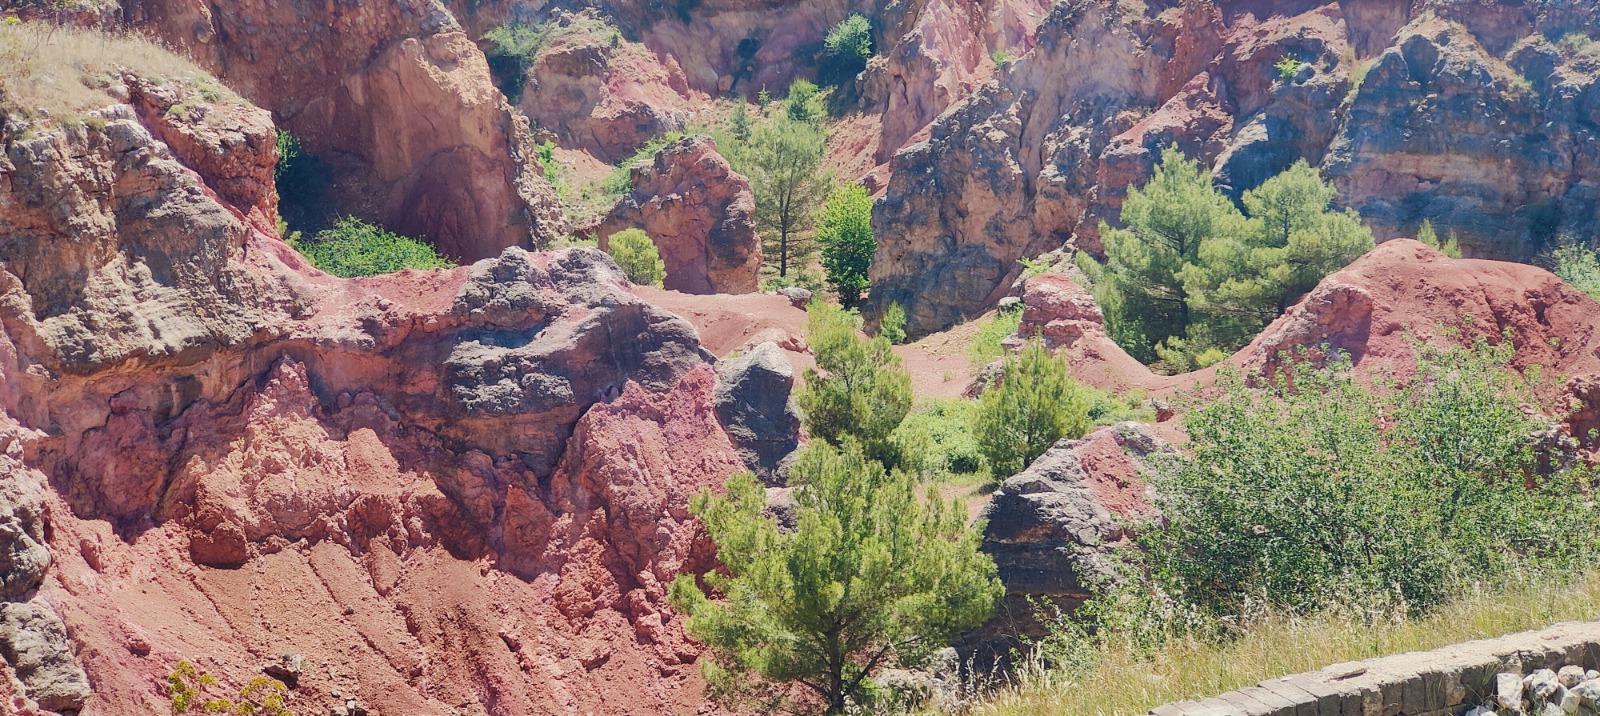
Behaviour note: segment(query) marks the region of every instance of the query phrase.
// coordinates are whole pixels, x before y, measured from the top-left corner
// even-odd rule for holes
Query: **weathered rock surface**
[[[74,656],[62,620],[49,605],[36,600],[28,602],[0,602],[0,656],[9,664],[21,683],[25,696],[44,710],[58,712],[73,712],[83,707],[90,694],[89,682]]]
[[[715,400],[717,413],[749,469],[770,485],[779,480],[778,468],[783,459],[798,447],[801,422],[799,411],[791,396],[794,386],[794,369],[784,352],[776,343],[768,341],[759,345],[746,355],[722,362],[717,368],[719,383]]]
[[[1072,366],[1074,377],[1102,389],[1119,391],[1149,385],[1153,377],[1149,370],[1119,346],[1106,334],[1102,312],[1090,294],[1070,278],[1059,274],[1048,273],[1027,279],[1021,301],[1023,312],[1017,334],[1004,343],[1009,348],[1016,349],[1027,341],[1038,337],[1048,349],[1056,352]]]
[[[616,206],[598,229],[601,245],[615,232],[634,227],[643,229],[656,245],[666,269],[665,288],[690,294],[747,293],[757,292],[762,261],[761,245],[754,228],[755,200],[748,179],[734,171],[709,137],[691,136],[679,140],[659,151],[652,163],[633,168],[633,191]]]
[[[19,462],[11,456],[0,456],[0,600],[18,598],[39,585],[52,560],[46,542],[44,513],[45,486],[33,481]]]
[[[1580,47],[1596,9],[1574,5],[1503,6],[1473,3],[1383,8],[1368,2],[1273,4],[1215,0],[1127,12],[1099,0],[1058,3],[1037,31],[1035,48],[1005,69],[1002,80],[986,85],[936,119],[927,139],[899,151],[885,197],[874,210],[880,245],[873,264],[873,308],[902,303],[914,334],[940,330],[994,305],[1020,270],[1016,262],[1071,243],[1098,252],[1100,221],[1116,221],[1127,186],[1146,180],[1162,147],[1175,145],[1211,166],[1218,183],[1235,196],[1302,158],[1320,166],[1384,239],[1411,234],[1425,217],[1443,232],[1456,231],[1469,255],[1527,260],[1555,235],[1593,238],[1594,187],[1600,183],[1592,100],[1600,70]],[[1291,78],[1277,67],[1287,58],[1301,63]]]
[[[469,261],[494,256],[501,248],[562,237],[568,230],[558,202],[533,157],[531,132],[493,85],[485,58],[444,5],[426,0],[368,4],[252,1],[229,3],[226,8],[196,0],[154,0],[129,7],[127,21],[188,52],[231,87],[270,111],[315,155],[324,158],[334,171],[333,201],[337,211],[376,220],[403,234],[428,238],[446,254]]]
[[[49,604],[59,615],[55,654],[75,655],[93,690],[83,708],[96,713],[154,713],[169,708],[158,686],[179,660],[193,660],[235,688],[284,652],[307,658],[293,702],[304,713],[355,701],[372,713],[664,713],[702,709],[697,652],[666,603],[665,586],[678,571],[709,568],[709,552],[687,509],[689,496],[746,468],[714,411],[715,371],[692,326],[635,298],[610,257],[590,248],[535,254],[511,247],[476,265],[345,281],[315,271],[228,197],[254,202],[253,193],[212,188],[249,175],[259,148],[233,121],[169,127],[125,105],[71,130],[6,135],[0,178],[0,521],[6,595],[36,591],[28,604]],[[70,708],[81,680],[52,678],[51,707]],[[27,663],[8,657],[27,697],[43,702]],[[214,162],[213,146],[248,155]],[[175,131],[184,150],[160,139]]]
[[[1111,578],[1111,552],[1128,537],[1124,523],[1157,516],[1150,502],[1150,489],[1142,475],[1147,457],[1169,449],[1146,425],[1124,423],[1096,430],[1080,440],[1062,440],[1022,472],[1004,481],[981,515],[987,520],[982,550],[994,558],[1007,594],[995,619],[963,640],[971,646],[1005,652],[990,641],[1003,636],[1043,636],[1042,626],[1036,621],[1028,599],[1042,599],[1069,611],[1091,596],[1098,580]]]

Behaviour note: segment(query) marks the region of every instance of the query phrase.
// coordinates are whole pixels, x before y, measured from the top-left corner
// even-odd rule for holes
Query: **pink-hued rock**
[[[754,226],[755,203],[748,179],[733,170],[708,136],[690,136],[664,147],[650,164],[633,168],[633,191],[616,206],[597,230],[602,247],[615,232],[631,228],[642,228],[657,247],[666,269],[664,288],[691,294],[739,294],[759,291],[759,274],[762,263],[761,245]]]
[[[374,714],[706,712],[694,646],[664,599],[666,586],[679,571],[708,569],[711,553],[687,509],[687,497],[745,468],[715,413],[713,361],[690,324],[633,296],[616,264],[593,248],[533,254],[514,247],[468,267],[347,280],[326,276],[256,226],[257,218],[221,190],[242,165],[201,150],[254,144],[229,144],[230,123],[169,126],[120,105],[98,113],[107,121],[6,142],[0,181],[0,466],[8,485],[40,485],[43,509],[7,507],[31,540],[46,539],[49,564],[32,600],[61,615],[73,659],[94,688],[83,713],[155,713],[168,709],[164,679],[179,660],[191,660],[235,689],[287,651],[308,659],[291,705],[308,714],[354,698]],[[0,674],[0,711],[29,713],[8,672]],[[39,565],[32,544],[4,545],[17,564]],[[159,138],[175,131],[187,148],[177,151]]]

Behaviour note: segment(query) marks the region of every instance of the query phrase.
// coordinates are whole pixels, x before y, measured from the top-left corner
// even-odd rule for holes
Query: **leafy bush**
[[[998,312],[995,317],[981,322],[972,342],[966,347],[965,352],[971,365],[975,368],[982,368],[1005,354],[1001,344],[1007,338],[1016,333],[1021,323],[1022,311]]]
[[[482,38],[489,45],[485,54],[497,84],[510,102],[516,104],[520,99],[524,76],[536,59],[539,52],[550,38],[550,29],[544,26],[510,23],[490,29]]]
[[[172,714],[186,714],[195,709],[208,714],[233,714],[239,716],[295,716],[287,706],[289,695],[288,687],[280,681],[263,676],[255,677],[239,690],[236,698],[207,697],[206,692],[218,687],[218,680],[209,674],[201,672],[190,662],[181,660],[167,678],[168,690]]]
[[[904,343],[907,337],[906,331],[907,315],[902,306],[897,302],[891,302],[880,320],[878,333],[894,345]]]
[[[322,231],[309,240],[290,237],[288,243],[320,270],[345,278],[392,273],[406,269],[422,270],[454,267],[455,263],[441,256],[430,246],[415,239],[401,236],[348,216],[333,227]]]
[[[826,113],[822,92],[816,84],[802,78],[791,82],[785,104],[786,117],[795,122],[815,125],[825,117]]]
[[[1569,569],[1600,552],[1600,515],[1582,494],[1594,487],[1589,469],[1543,472],[1535,443],[1550,421],[1524,412],[1528,386],[1506,367],[1513,350],[1508,338],[1496,347],[1480,340],[1472,349],[1421,347],[1416,377],[1406,385],[1369,389],[1353,378],[1347,359],[1319,369],[1301,362],[1258,391],[1236,374],[1223,373],[1217,394],[1186,415],[1190,457],[1175,457],[1154,476],[1166,522],[1143,536],[1158,591],[1208,618],[1236,617],[1266,608],[1301,613],[1333,608],[1374,615],[1430,610],[1479,581],[1548,568]]]
[[[927,479],[937,479],[946,475],[981,475],[986,473],[986,463],[977,437],[973,430],[977,407],[977,401],[962,399],[936,399],[929,399],[919,408],[908,415],[896,429],[894,439],[903,458],[901,468]]]
[[[1007,356],[999,382],[988,387],[979,400],[975,428],[979,443],[996,477],[1000,480],[1020,472],[1060,439],[1081,437],[1090,426],[1091,395],[1089,389],[1068,376],[1065,362],[1036,339],[1027,344],[1018,356]]]
[[[607,252],[623,270],[629,281],[641,285],[662,286],[666,273],[664,264],[654,243],[644,231],[636,228],[630,228],[616,233],[610,236],[607,243]]]
[[[815,357],[817,368],[804,371],[804,386],[796,397],[807,434],[836,446],[843,446],[847,438],[859,444],[868,456],[893,466],[899,458],[890,437],[910,410],[912,399],[911,378],[886,338],[880,336],[866,341],[859,336],[860,320],[858,316],[821,301],[813,301],[808,308],[807,340]]]
[[[817,230],[817,239],[822,248],[822,259],[828,282],[846,308],[855,306],[869,287],[868,273],[877,244],[871,224],[872,200],[864,185],[849,183],[835,188],[822,211]],[[901,340],[903,340],[903,314],[902,310]]]
[[[1273,66],[1278,74],[1279,79],[1286,81],[1292,80],[1299,72],[1302,62],[1298,59],[1292,56],[1285,56]]]
[[[1003,68],[1012,63],[1016,58],[1007,50],[1003,48],[995,50],[991,54],[991,59],[996,66]]]
[[[849,81],[865,68],[867,60],[873,56],[872,28],[869,20],[861,14],[852,14],[832,28],[827,34],[824,41],[825,53],[824,62],[819,72],[824,83],[836,85]]]
[[[1600,300],[1600,256],[1592,249],[1576,244],[1565,244],[1551,251],[1551,261],[1554,273],[1560,278],[1591,297]]]
[[[725,498],[702,492],[691,505],[715,544],[727,574],[712,570],[701,579],[724,600],[712,603],[692,576],[680,575],[670,587],[673,606],[688,616],[687,629],[709,649],[702,666],[712,697],[737,711],[843,714],[850,706],[872,708],[877,700],[871,676],[884,667],[916,668],[962,631],[988,619],[1003,592],[992,560],[978,550],[982,530],[967,527],[965,510],[931,490],[919,500],[912,477],[900,471],[889,472],[848,445],[842,450],[817,440],[802,451],[791,473],[796,484],[796,527],[786,532],[764,516],[765,491],[752,474],[740,474],[729,481]]]

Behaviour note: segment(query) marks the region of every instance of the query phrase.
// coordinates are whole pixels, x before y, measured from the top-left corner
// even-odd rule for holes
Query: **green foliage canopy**
[[[392,273],[406,269],[422,270],[454,267],[455,263],[441,256],[430,246],[415,239],[401,236],[351,217],[346,217],[331,228],[320,232],[310,239],[291,237],[287,242],[320,270],[345,278]]]
[[[702,493],[691,505],[715,543],[728,576],[713,571],[702,578],[724,600],[711,602],[690,575],[679,576],[670,588],[673,606],[688,615],[687,630],[707,646],[710,657],[701,663],[713,696],[727,705],[769,713],[776,711],[842,713],[852,704],[870,706],[873,701],[872,675],[886,665],[916,667],[960,632],[984,622],[1003,592],[992,559],[980,552],[981,530],[967,528],[965,510],[931,490],[919,500],[912,477],[899,471],[889,472],[848,445],[842,449],[816,440],[802,452],[791,473],[797,485],[796,529],[785,533],[763,515],[766,492],[751,474],[731,478],[726,498]],[[798,684],[805,694],[798,698],[791,684]]]
[[[839,186],[831,193],[818,222],[817,239],[822,248],[822,259],[828,282],[846,308],[855,306],[870,285],[868,273],[876,246],[876,242],[871,224],[872,200],[866,188],[855,182]]]
[[[755,222],[763,237],[764,255],[775,261],[777,274],[784,278],[794,269],[802,269],[814,255],[814,243],[809,240],[817,209],[831,184],[831,176],[821,168],[827,145],[825,131],[811,123],[780,116],[755,126],[746,142],[718,140],[718,144],[735,168],[750,179],[756,203]]]
[[[864,69],[873,52],[870,20],[858,13],[851,15],[833,27],[826,35],[824,41],[825,54],[821,70],[822,79],[831,84],[840,84],[852,78]]]
[[[860,322],[856,315],[820,301],[813,301],[808,307],[808,327],[807,338],[816,360],[817,367],[804,372],[804,386],[795,397],[808,435],[841,447],[847,439],[857,442],[869,457],[891,464],[897,461],[890,436],[910,411],[912,400],[911,377],[883,335],[865,341],[859,334]]]
[[[666,276],[664,264],[654,243],[642,229],[630,228],[616,233],[610,236],[607,243],[607,252],[619,265],[630,282],[641,285],[661,286]]]
[[[1089,415],[1093,398],[1090,390],[1068,376],[1066,363],[1044,347],[1041,341],[1034,339],[1017,355],[1007,357],[998,383],[989,387],[980,398],[975,425],[975,433],[995,476],[1001,479],[1019,473],[1060,439],[1081,437],[1090,427]]]

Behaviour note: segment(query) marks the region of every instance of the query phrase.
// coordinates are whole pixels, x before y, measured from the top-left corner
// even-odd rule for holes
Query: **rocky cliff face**
[[[1418,2],[1407,8],[1368,2],[1271,4],[1211,0],[1197,3],[1151,3],[1141,11],[1095,0],[1059,3],[1038,30],[1034,49],[936,121],[928,138],[897,153],[887,194],[874,212],[881,239],[873,270],[873,306],[900,301],[917,333],[945,328],[995,303],[1021,268],[1015,262],[1068,243],[1097,252],[1099,221],[1115,220],[1126,188],[1147,178],[1161,149],[1172,144],[1210,164],[1220,185],[1236,196],[1303,157],[1320,166],[1383,239],[1409,234],[1427,217],[1443,232],[1456,231],[1469,255],[1527,259],[1554,236],[1593,237],[1593,190],[1600,167],[1592,158],[1596,85],[1593,7],[1568,3],[1531,3],[1511,9],[1492,4]],[[1286,59],[1300,64],[1291,74],[1281,65]]]
[[[694,647],[665,603],[665,585],[679,570],[707,568],[709,556],[687,511],[688,496],[746,467],[717,418],[713,362],[689,324],[635,298],[611,260],[591,248],[531,254],[516,247],[459,269],[342,280],[317,272],[263,228],[270,220],[271,126],[260,111],[183,99],[198,114],[175,118],[156,84],[129,77],[129,104],[110,107],[75,125],[0,136],[0,564],[6,565],[0,621],[0,696],[10,708],[115,714],[165,711],[164,676],[186,658],[237,687],[286,652],[306,657],[293,702],[305,713],[354,699],[376,714],[668,713],[701,708]]]
[[[762,254],[754,223],[755,201],[748,179],[734,170],[707,136],[692,136],[664,147],[651,162],[632,170],[632,192],[617,204],[596,231],[602,245],[616,232],[635,227],[645,231],[657,247],[666,269],[665,288],[690,294],[751,293],[758,291]]]
[[[445,254],[470,261],[493,256],[501,249],[560,238],[568,232],[559,204],[535,160],[529,130],[493,85],[485,57],[444,6],[424,0],[368,4],[238,2],[222,7],[192,0],[148,0],[125,8],[130,24],[153,33],[197,59],[232,88],[268,110],[314,154],[325,159],[334,173],[332,204],[340,211],[376,220],[401,233],[431,239]]]

